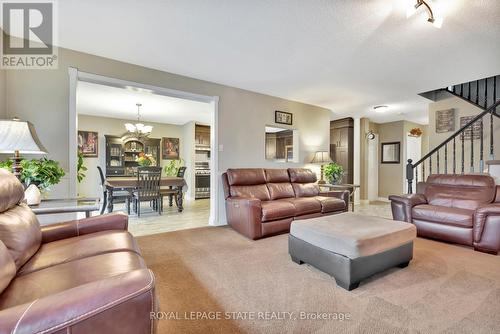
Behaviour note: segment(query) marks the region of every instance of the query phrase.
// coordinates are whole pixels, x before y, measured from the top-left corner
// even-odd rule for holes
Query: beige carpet
[[[256,241],[246,239],[227,227],[206,227],[142,237],[138,240],[147,263],[154,272],[162,311],[169,312],[167,316],[180,318],[159,321],[159,333],[500,333],[500,257],[475,252],[468,248],[422,239],[416,241],[413,261],[404,269],[393,269],[362,282],[359,288],[350,293],[337,287],[333,278],[307,265],[298,265],[290,261],[287,251],[287,234]],[[230,312],[254,312],[253,317],[265,316],[261,312],[292,312],[291,319],[247,320],[188,320],[184,312],[221,312],[218,316],[225,317]],[[293,320],[301,316],[299,312],[325,312],[332,320]],[[350,315],[350,320],[334,320],[339,313]],[[267,317],[272,318],[283,313],[267,313]]]

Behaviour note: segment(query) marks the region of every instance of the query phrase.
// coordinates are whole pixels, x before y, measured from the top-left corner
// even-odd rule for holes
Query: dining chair
[[[130,191],[124,190],[113,190],[113,203],[126,203],[127,214],[130,214],[130,203],[131,195]],[[103,203],[100,213],[102,215],[105,211],[107,206],[108,196],[108,191],[106,187],[106,180],[103,172],[101,167],[97,166],[98,171],[99,173],[101,190],[103,194],[103,199],[102,203]]]
[[[170,197],[169,198],[169,206],[171,207],[173,204],[173,198],[175,198],[176,206],[178,206],[178,200],[179,190],[175,189],[171,186],[167,188],[160,188],[161,201],[160,199],[161,210],[163,211],[163,198],[166,196]],[[187,167],[183,166],[179,168],[176,176],[182,178],[184,178],[185,172],[187,168]]]
[[[134,210],[137,214],[138,217],[140,217],[141,202],[146,201],[153,202],[153,209],[157,211],[161,216],[161,200],[160,189],[161,173],[162,167],[137,167],[137,176],[138,180],[137,185],[137,189],[132,193]]]

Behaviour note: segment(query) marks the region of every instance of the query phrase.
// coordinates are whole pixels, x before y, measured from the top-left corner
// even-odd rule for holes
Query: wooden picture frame
[[[435,128],[435,132],[438,133],[444,133],[448,132],[455,131],[455,111],[452,107],[452,109],[449,109],[436,111],[436,115],[435,120],[436,121]]]
[[[292,125],[293,123],[293,114],[288,112],[280,111],[276,110],[275,113],[275,123],[280,124]]]
[[[176,160],[180,158],[180,140],[179,138],[175,138],[163,137],[162,140],[162,160]]]
[[[386,164],[400,164],[400,151],[401,143],[399,142],[387,142],[381,144],[381,163]]]
[[[82,131],[78,130],[78,152],[82,153],[83,157],[98,157],[98,132],[90,131]]]

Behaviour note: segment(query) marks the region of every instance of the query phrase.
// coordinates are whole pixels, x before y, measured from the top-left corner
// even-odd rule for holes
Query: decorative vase
[[[36,205],[40,204],[41,200],[41,193],[39,189],[35,184],[32,184],[28,186],[28,187],[25,191],[25,198],[27,202],[28,205]]]

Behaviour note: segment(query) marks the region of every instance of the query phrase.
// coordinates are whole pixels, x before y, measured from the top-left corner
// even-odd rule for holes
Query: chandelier
[[[150,135],[153,127],[149,125],[144,125],[144,124],[140,122],[140,107],[142,106],[141,102],[136,104],[137,108],[137,123],[135,124],[128,123],[124,124],[125,127],[131,136],[138,138],[142,138],[146,137]]]

